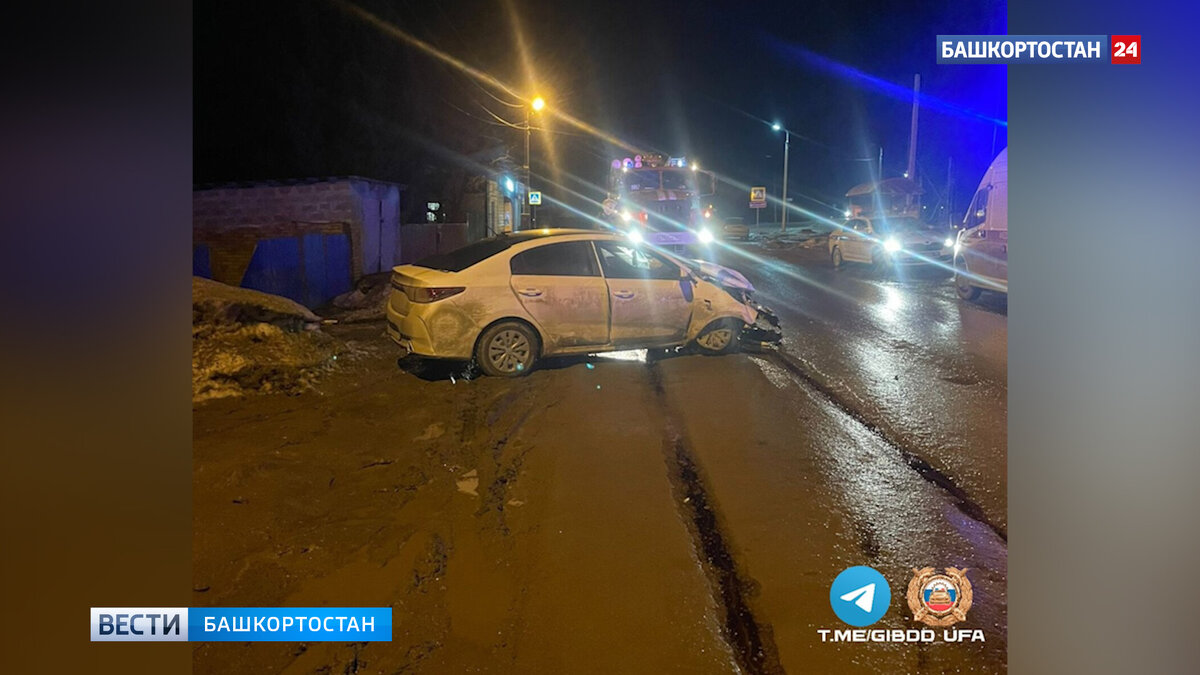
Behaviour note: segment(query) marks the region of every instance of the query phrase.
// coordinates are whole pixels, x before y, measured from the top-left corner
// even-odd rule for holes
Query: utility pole
[[[536,96],[526,108],[525,137],[524,194],[522,199],[521,214],[521,229],[533,229],[534,225],[533,207],[529,203],[529,194],[531,190],[530,144],[531,132],[531,111],[541,112],[545,105],[545,100],[540,96]]]
[[[785,233],[786,229],[788,208],[787,196],[788,182],[789,147],[790,147],[790,131],[784,128],[785,134],[785,150],[782,194],[782,208],[781,233]]]
[[[530,167],[530,143],[531,137],[530,118],[531,114],[529,106],[526,108],[525,135],[525,151],[524,174],[524,193],[521,200],[521,230],[533,228],[529,211],[528,196],[530,189],[531,168]]]
[[[915,176],[916,170],[916,150],[918,126],[920,77],[917,73],[914,77],[913,101],[912,105],[910,138],[907,168],[905,175],[908,179],[916,180]]]
[[[953,159],[952,156],[948,158],[947,179],[947,194],[946,198],[947,220],[947,224],[952,224],[954,221],[953,197],[954,191]]]

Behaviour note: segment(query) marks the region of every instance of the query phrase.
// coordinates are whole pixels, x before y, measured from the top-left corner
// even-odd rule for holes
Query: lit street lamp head
[[[772,126],[773,131],[778,131],[782,128],[780,124],[776,122]]]
[[[545,101],[540,95],[532,100],[531,105],[534,111],[541,111],[545,106]]]

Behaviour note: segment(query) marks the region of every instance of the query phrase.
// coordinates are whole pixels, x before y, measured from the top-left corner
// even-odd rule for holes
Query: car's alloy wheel
[[[715,322],[704,329],[696,339],[696,344],[702,351],[712,354],[721,354],[732,350],[736,343],[740,327],[732,320],[727,319]]]
[[[488,329],[481,337],[476,350],[476,361],[484,373],[493,376],[513,377],[527,374],[532,368],[537,356],[537,339],[532,330],[525,325],[517,322],[504,322]]]

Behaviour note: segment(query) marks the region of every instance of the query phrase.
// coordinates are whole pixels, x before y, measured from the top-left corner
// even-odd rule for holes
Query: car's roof
[[[579,228],[540,228],[542,229],[522,231],[516,234],[521,235],[548,236],[582,234],[586,235],[597,234],[602,235],[613,234],[613,232],[606,230],[589,229]]]
[[[498,235],[495,239],[502,239],[510,237],[513,245],[531,243],[552,239],[566,238],[577,239],[595,238],[600,239],[619,239],[624,237],[624,233],[614,230],[607,230],[572,228],[543,228],[535,230],[528,230],[515,233]]]
[[[516,242],[520,242],[547,237],[551,237],[571,235],[610,235],[616,232],[609,230],[575,228],[539,228],[535,229],[503,233],[492,236],[496,239],[507,239]]]

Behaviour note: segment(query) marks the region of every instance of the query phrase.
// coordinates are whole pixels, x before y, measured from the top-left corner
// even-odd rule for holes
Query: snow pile
[[[386,272],[363,276],[355,285],[353,290],[335,297],[325,312],[326,315],[337,319],[339,323],[346,323],[379,320],[385,319],[385,310],[391,288],[390,283],[391,272]]]
[[[298,393],[312,386],[321,372],[330,368],[344,348],[340,342],[318,330],[322,319],[306,308],[286,298],[193,277],[193,402],[257,392],[276,392]]]
[[[815,248],[826,245],[828,238],[828,233],[820,233],[810,227],[806,227],[799,230],[790,230],[786,233],[771,232],[760,235],[754,239],[762,248],[773,249]]]

